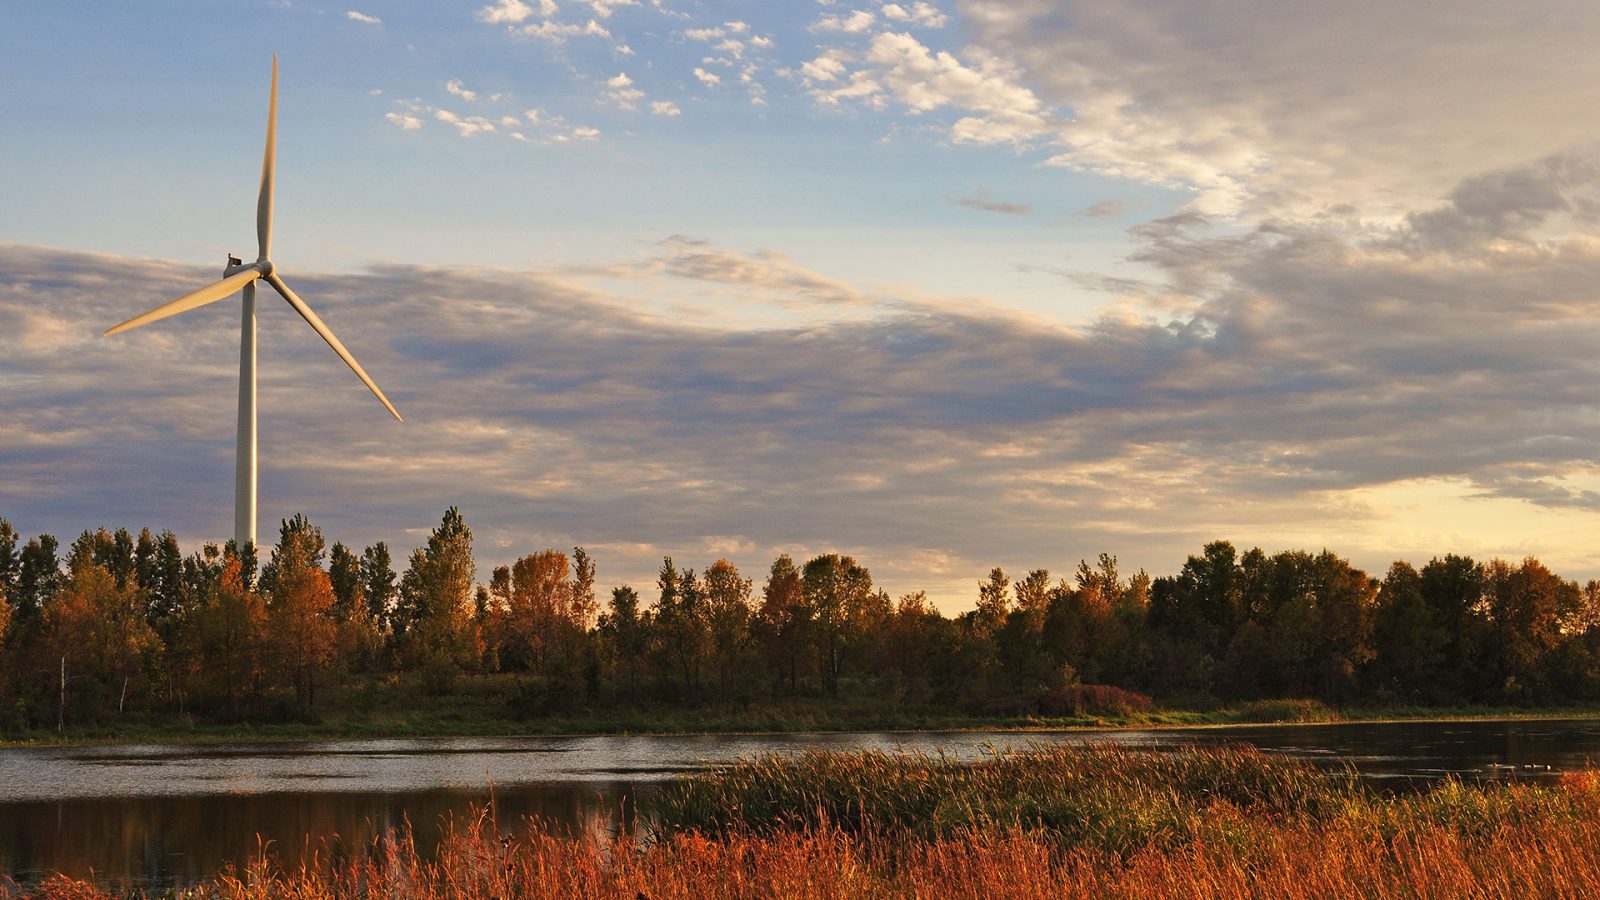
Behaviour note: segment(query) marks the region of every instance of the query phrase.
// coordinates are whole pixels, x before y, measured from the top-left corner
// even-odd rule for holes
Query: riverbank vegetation
[[[1595,707],[1600,698],[1600,583],[1564,580],[1536,560],[1480,562],[1448,554],[1420,566],[1397,561],[1378,579],[1331,552],[1238,550],[1225,541],[1208,544],[1174,575],[1124,574],[1109,553],[1083,563],[1066,579],[1037,568],[1014,579],[997,567],[975,587],[975,608],[945,616],[919,592],[893,597],[875,586],[867,566],[842,554],[775,559],[759,584],[725,559],[697,571],[666,558],[651,591],[616,584],[602,603],[598,563],[582,548],[537,550],[480,577],[468,523],[454,508],[399,567],[382,542],[356,553],[302,517],[285,520],[271,549],[208,544],[185,556],[171,532],[86,531],[64,551],[50,534],[24,538],[0,518],[0,738],[214,735],[407,735],[535,732],[773,730],[1316,721],[1393,709]]]
[[[864,752],[761,758],[682,778],[655,803],[645,836],[566,837],[532,823],[498,823],[490,812],[452,831],[435,857],[423,859],[407,833],[386,835],[364,850],[329,852],[290,871],[261,855],[195,889],[195,896],[320,898],[374,896],[434,898],[575,896],[605,898],[774,897],[1464,897],[1595,896],[1600,890],[1600,772],[1568,772],[1553,784],[1445,782],[1416,793],[1380,793],[1349,775],[1243,748],[1141,751],[1092,746],[1033,748],[966,763],[935,757]],[[89,883],[57,877],[39,889],[50,896],[106,897]]]

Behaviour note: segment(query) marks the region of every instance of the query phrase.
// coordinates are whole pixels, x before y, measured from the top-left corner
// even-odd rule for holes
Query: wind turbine
[[[394,406],[320,317],[285,284],[270,257],[275,159],[275,128],[277,101],[277,60],[274,54],[263,165],[258,196],[257,216],[258,260],[247,265],[230,254],[222,279],[108,329],[104,335],[112,335],[222,300],[243,289],[236,457],[235,538],[239,548],[256,541],[257,469],[256,280],[265,280],[331,347],[397,420],[402,420]]]

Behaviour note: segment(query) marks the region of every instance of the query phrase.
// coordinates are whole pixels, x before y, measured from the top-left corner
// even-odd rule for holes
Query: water
[[[0,750],[0,872],[26,884],[57,871],[117,888],[178,886],[208,877],[229,859],[242,862],[266,845],[291,867],[310,852],[336,856],[410,820],[424,853],[432,850],[446,821],[462,821],[493,792],[502,825],[533,815],[568,833],[638,828],[635,809],[675,774],[748,755],[813,748],[919,750],[971,759],[989,747],[1096,740],[1154,748],[1243,740],[1266,750],[1324,762],[1348,762],[1380,785],[1405,785],[1451,775],[1469,778],[1546,778],[1600,759],[1600,721],[1571,721],[1362,724],[1058,733],[864,733],[757,736],[512,738],[332,741],[196,747],[150,745]]]

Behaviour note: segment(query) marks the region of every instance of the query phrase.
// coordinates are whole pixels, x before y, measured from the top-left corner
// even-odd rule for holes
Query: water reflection
[[[422,852],[432,853],[449,821],[461,822],[494,796],[501,826],[512,827],[531,815],[569,833],[636,828],[633,812],[673,774],[747,755],[822,747],[920,750],[971,759],[987,750],[1043,742],[1106,741],[1157,748],[1235,741],[1324,763],[1351,764],[1375,782],[1397,787],[1448,775],[1472,778],[1546,778],[1600,759],[1600,721],[1410,723],[1032,734],[960,733],[333,741],[205,747],[144,745],[108,748],[59,748],[0,750],[0,872],[26,883],[58,870],[120,889],[175,887],[211,875],[227,860],[243,861],[266,845],[292,867],[316,853],[322,860],[368,846],[374,837],[410,821]]]

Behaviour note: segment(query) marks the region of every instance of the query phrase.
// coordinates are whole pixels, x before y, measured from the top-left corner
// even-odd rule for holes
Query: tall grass
[[[1303,764],[1236,748],[1159,753],[1097,748],[1041,748],[962,764],[936,757],[857,753],[757,759],[682,781],[667,794],[653,840],[567,838],[536,827],[513,839],[487,813],[449,833],[435,859],[423,859],[406,832],[375,840],[370,853],[333,862],[314,859],[288,872],[262,857],[196,888],[195,896],[227,898],[303,897],[500,898],[523,897],[648,898],[1087,897],[1600,897],[1600,773],[1572,773],[1553,786],[1446,784],[1405,797],[1372,793],[1342,773],[1329,778]],[[58,878],[40,887],[41,896],[106,897],[90,884]],[[808,802],[811,808],[781,808],[784,798]]]
[[[1356,778],[1348,769],[1325,773],[1304,762],[1267,755],[1245,745],[1163,753],[1091,744],[1087,745],[1037,745],[1020,752],[994,752],[974,763],[959,763],[946,757],[873,751],[765,756],[678,780],[655,802],[656,827],[665,834],[694,830],[714,835],[746,830],[835,828],[852,835],[879,834],[897,839],[934,839],[968,831],[1032,833],[1037,839],[1064,846],[1093,846],[1119,852],[1151,844],[1174,845],[1204,835],[1219,807],[1277,821],[1327,814],[1365,796]]]

